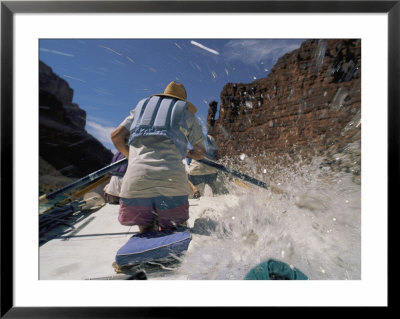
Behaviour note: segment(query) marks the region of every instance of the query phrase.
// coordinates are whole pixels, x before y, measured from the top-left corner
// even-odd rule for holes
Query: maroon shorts
[[[145,226],[153,224],[151,223],[156,223],[163,228],[170,228],[182,224],[189,219],[189,210],[188,195],[184,196],[164,197],[163,196],[150,198],[133,198],[129,199],[125,198],[120,198],[120,206],[118,219],[121,224],[127,226],[136,225]]]

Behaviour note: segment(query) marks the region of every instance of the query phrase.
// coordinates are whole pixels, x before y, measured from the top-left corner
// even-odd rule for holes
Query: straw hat
[[[183,85],[179,83],[173,81],[168,84],[163,93],[157,94],[155,95],[162,96],[166,96],[176,98],[182,100],[183,100],[188,103],[189,107],[189,111],[193,112],[193,113],[197,112],[197,108],[190,102],[186,100],[187,96],[186,91]]]

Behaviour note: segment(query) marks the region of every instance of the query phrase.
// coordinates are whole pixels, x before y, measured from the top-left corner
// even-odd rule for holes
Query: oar
[[[107,181],[110,179],[110,176],[106,173],[103,177],[99,179],[95,182],[85,187],[84,189],[80,190],[73,194],[69,197],[57,203],[57,204],[61,206],[66,204],[81,197],[98,186]]]
[[[106,173],[115,169],[126,163],[127,159],[128,158],[124,158],[105,167],[86,176],[74,182],[59,189],[48,194],[45,194],[39,197],[39,203],[42,204],[46,203],[49,201],[53,200],[58,196],[69,191],[77,188],[93,181],[100,177],[104,176]]]
[[[271,185],[247,175],[234,170],[226,167],[213,161],[204,158],[200,160],[196,160],[199,162],[218,169],[219,170],[226,172],[235,176],[239,178],[255,185],[266,189],[280,193],[284,192],[283,191],[275,186]]]

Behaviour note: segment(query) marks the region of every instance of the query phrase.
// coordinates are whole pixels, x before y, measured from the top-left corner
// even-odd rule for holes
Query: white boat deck
[[[44,244],[39,249],[39,280],[80,280],[100,278],[117,275],[112,265],[115,260],[115,256],[118,249],[125,244],[132,235],[138,232],[138,226],[123,226],[117,221],[119,206],[107,204],[101,208],[74,225],[75,229],[69,233],[50,240]],[[217,211],[219,206],[231,205],[237,203],[237,197],[229,195],[224,195],[221,201],[221,196],[215,197],[202,197],[199,199],[190,199],[190,218],[188,222],[188,227],[193,227],[195,219],[210,210]],[[195,241],[194,237],[191,242]],[[228,199],[225,197],[233,197]]]

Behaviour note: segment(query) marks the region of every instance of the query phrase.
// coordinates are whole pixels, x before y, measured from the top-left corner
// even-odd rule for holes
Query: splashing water
[[[193,240],[179,268],[174,274],[177,278],[214,280],[241,279],[256,265],[271,258],[282,261],[302,271],[312,280],[330,279],[335,280],[350,280],[361,279],[361,186],[353,181],[353,175],[346,173],[334,173],[326,169],[321,169],[317,162],[280,171],[279,188],[284,192],[277,192],[261,189],[251,185],[251,190],[241,187],[231,182],[229,195],[218,196],[218,201],[224,201],[224,205],[214,209],[205,209],[198,220],[204,222],[200,228],[195,223]]]

